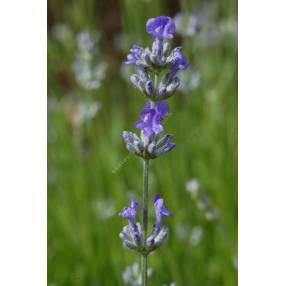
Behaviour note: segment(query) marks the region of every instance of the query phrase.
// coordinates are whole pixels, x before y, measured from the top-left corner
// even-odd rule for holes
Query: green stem
[[[154,77],[154,89],[157,90],[158,86],[158,74],[159,73],[155,72]],[[151,108],[154,108],[155,106],[155,104],[154,99],[151,99]]]
[[[156,90],[158,86],[158,73],[156,72],[154,76],[154,86]]]
[[[141,268],[142,282],[142,286],[147,286],[147,268],[148,270],[147,261],[147,255],[145,252],[148,228],[148,180],[149,164],[149,160],[145,158],[144,162],[143,173],[143,207],[142,211],[143,223],[143,250],[141,260]]]
[[[142,271],[141,276],[142,274],[142,284],[140,285],[145,286],[147,286],[147,278],[148,280],[147,271],[147,267],[148,269],[147,262],[147,255],[143,254],[142,253],[141,259]]]

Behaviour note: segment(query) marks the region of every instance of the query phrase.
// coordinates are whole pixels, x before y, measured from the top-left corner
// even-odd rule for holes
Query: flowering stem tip
[[[182,47],[177,47],[171,50],[169,40],[173,39],[176,29],[174,21],[169,17],[165,16],[161,16],[147,20],[146,31],[155,39],[151,49],[143,48],[136,44],[131,49],[124,64],[131,64],[136,66],[137,72],[130,77],[131,81],[137,89],[139,89],[147,101],[141,111],[139,119],[134,125],[140,132],[140,136],[130,131],[124,131],[122,135],[128,150],[143,159],[143,181],[142,212],[142,218],[141,223],[136,221],[137,211],[139,203],[132,199],[130,207],[125,207],[118,215],[128,220],[128,224],[123,229],[120,234],[124,247],[137,251],[141,256],[141,286],[147,286],[148,254],[154,251],[163,244],[168,234],[168,229],[162,225],[164,215],[170,218],[171,212],[164,206],[164,200],[160,195],[156,195],[153,199],[156,219],[150,234],[148,232],[148,222],[149,218],[148,213],[149,188],[148,184],[150,160],[155,159],[171,151],[177,145],[171,141],[174,136],[170,134],[160,135],[164,130],[164,119],[169,115],[169,104],[165,101],[174,94],[180,83],[178,72],[187,68],[188,64],[187,58],[182,55]]]

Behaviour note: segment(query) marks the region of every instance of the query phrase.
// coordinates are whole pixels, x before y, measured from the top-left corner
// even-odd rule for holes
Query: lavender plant
[[[133,45],[128,55],[125,64],[136,66],[137,70],[136,74],[131,75],[130,79],[134,86],[140,90],[147,100],[140,114],[140,119],[135,123],[135,127],[140,130],[140,136],[132,132],[126,131],[123,132],[123,138],[126,144],[128,150],[143,159],[143,188],[142,211],[142,223],[136,221],[137,214],[139,203],[132,199],[130,207],[125,207],[118,215],[128,220],[128,224],[123,229],[120,234],[124,246],[130,249],[137,251],[141,256],[141,285],[147,286],[147,256],[161,246],[164,242],[168,234],[168,228],[162,225],[164,216],[171,217],[171,212],[164,206],[164,200],[158,193],[153,200],[155,210],[156,220],[150,233],[148,233],[148,202],[149,198],[148,179],[150,160],[155,159],[164,154],[171,151],[176,145],[172,141],[172,134],[160,135],[164,129],[163,124],[164,118],[169,114],[169,106],[166,100],[172,96],[178,88],[180,81],[177,75],[180,70],[185,70],[188,66],[188,61],[182,54],[182,47],[177,47],[171,50],[171,46],[169,40],[173,39],[173,35],[176,29],[174,21],[170,17],[164,16],[149,19],[146,24],[146,30],[154,39],[152,49],[147,48],[143,48],[138,45]]]
[[[92,91],[98,89],[101,85],[101,83],[105,77],[106,74],[107,64],[99,59],[98,56],[99,51],[98,48],[99,35],[95,36],[88,32],[82,32],[77,35],[77,51],[75,61],[73,67],[77,81],[82,87],[88,91]]]

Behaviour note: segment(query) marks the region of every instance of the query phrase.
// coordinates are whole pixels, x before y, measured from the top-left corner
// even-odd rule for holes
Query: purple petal
[[[158,92],[159,96],[163,96],[166,92],[166,87],[165,86],[161,86],[161,88],[160,86]]]
[[[137,212],[138,202],[135,200],[131,200],[131,207],[135,212],[136,213]]]
[[[169,112],[169,105],[165,102],[160,102],[158,103],[157,104],[155,108],[156,108],[156,109],[161,115],[163,117],[167,116]]]
[[[156,200],[155,205],[156,209],[161,211],[162,207],[163,207],[164,201],[162,198],[160,198]]]
[[[122,211],[118,213],[118,215],[128,220],[130,224],[134,227],[136,226],[135,223],[134,219],[135,217],[136,216],[138,203],[134,200],[132,200],[131,203],[131,207],[125,207]]]
[[[124,218],[129,219],[131,216],[131,209],[127,207],[125,207],[121,212],[120,211],[118,215]]]
[[[164,130],[162,125],[156,125],[152,128],[156,135],[157,134],[158,134]]]
[[[127,131],[123,131],[122,136],[125,141],[125,142],[129,142],[130,141],[129,138],[129,132]]]
[[[151,106],[151,102],[149,101],[148,100],[142,109],[141,114],[140,112],[140,117],[143,118],[150,110]]]
[[[175,143],[169,143],[166,148],[164,148],[163,152],[165,153],[170,151],[177,146],[176,145]]]
[[[156,27],[156,20],[155,18],[151,18],[147,21],[146,25],[146,29],[147,33],[152,33],[153,31]]]
[[[160,194],[156,194],[153,199],[153,201],[155,204],[157,200],[161,198]]]
[[[160,227],[161,222],[163,218],[163,216],[170,216],[172,215],[170,211],[167,210],[164,206],[164,201],[160,196],[158,193],[154,198],[154,200],[153,198],[155,210],[156,216],[156,227]]]
[[[144,137],[150,138],[154,133],[157,134],[163,131],[162,120],[163,122],[163,117],[167,115],[169,111],[169,107],[167,103],[165,102],[161,102],[156,104],[155,108],[151,108],[151,102],[147,101],[142,110],[140,114],[140,120],[136,122],[135,123],[135,127],[139,129],[143,132]]]
[[[171,63],[172,61],[171,69],[174,70],[183,70],[187,68],[188,66],[188,62],[187,58],[183,56],[181,51],[182,49],[181,47],[177,47],[172,51],[171,58]]]
[[[156,38],[161,39],[169,39],[173,38],[173,33],[175,33],[175,26],[174,22],[171,17],[164,16],[160,16],[158,17],[149,19],[146,24],[146,31],[150,34]]]
[[[156,115],[157,115],[155,110],[154,109],[150,109],[144,116],[142,119],[144,123],[145,122],[147,125],[151,125],[153,120],[155,119]]]
[[[145,127],[145,123],[142,121],[139,121],[135,122],[134,126],[139,129],[143,129]]]
[[[153,117],[153,119],[152,117],[154,125],[160,125],[162,123],[163,119],[163,118],[160,113],[156,113]]]
[[[142,132],[143,132],[143,134],[146,138],[150,139],[153,134],[153,131],[149,128],[144,128]]]
[[[124,62],[127,64],[138,64],[136,63],[140,62],[142,54],[144,50],[143,48],[135,44],[135,46],[134,44],[130,50],[130,52],[127,56],[127,61]]]
[[[172,216],[172,213],[169,211],[164,207],[162,207],[161,212],[162,215],[169,216],[169,217]]]

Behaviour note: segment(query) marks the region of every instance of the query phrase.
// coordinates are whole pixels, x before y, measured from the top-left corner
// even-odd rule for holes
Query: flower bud
[[[121,240],[125,240],[128,239],[128,235],[123,231],[121,232],[120,232],[119,236]]]
[[[164,136],[157,142],[156,147],[156,148],[160,148],[164,146],[165,144],[169,143],[170,139],[171,140],[173,136],[172,134],[168,134]]]
[[[156,147],[156,146],[155,142],[151,142],[148,146],[147,148],[148,152],[148,153],[152,154],[154,151]]]
[[[147,239],[146,245],[147,243],[147,248],[148,252],[151,252],[158,248],[163,244],[166,239],[168,235],[168,230],[166,227],[162,227],[162,228],[156,231],[156,233],[152,233]]]
[[[120,233],[119,236],[122,241],[124,246],[130,249],[140,251],[141,249],[141,235],[142,231],[140,223],[137,223],[132,225],[130,224],[125,226]]]
[[[165,42],[163,46],[163,55],[167,55],[165,54],[169,53],[171,46],[169,42]]]
[[[151,58],[150,57],[150,53],[151,53],[149,49],[145,49],[145,50],[142,55],[142,57],[146,63],[147,66],[151,66],[152,64]]]
[[[124,247],[128,248],[132,250],[138,250],[138,247],[136,245],[129,241],[128,240],[124,240],[123,243]]]
[[[176,147],[176,144],[174,143],[167,143],[166,145],[156,150],[156,154],[157,156],[162,155],[172,150],[172,149]]]
[[[142,143],[139,138],[138,140],[136,139],[135,138],[134,143],[133,145],[136,150],[136,152],[137,154],[141,154],[144,150]]]
[[[136,153],[136,149],[133,144],[129,143],[127,143],[126,146],[128,150],[132,153]]]
[[[154,91],[154,88],[152,80],[148,80],[145,84],[145,90],[148,95],[152,95]]]
[[[180,81],[178,77],[175,77],[169,85],[168,85],[166,90],[168,94],[170,94],[174,93],[179,86],[180,85]]]
[[[144,84],[141,80],[137,74],[132,74],[134,75],[131,75],[130,79],[131,81],[135,86],[136,87],[142,92],[144,92]]]
[[[149,248],[151,248],[154,244],[154,240],[155,242],[154,237],[153,235],[152,235],[148,237],[146,243]]]
[[[160,65],[160,60],[158,56],[152,53],[150,56],[150,59],[153,65],[157,66]]]
[[[165,226],[164,229],[163,227],[157,236],[156,236],[154,244],[157,248],[158,247],[162,245],[166,239],[168,235],[168,230]]]
[[[153,54],[159,56],[159,58],[162,54],[163,50],[163,41],[160,39],[156,38],[154,42],[153,43],[152,48],[152,52]]]
[[[166,90],[166,86],[162,85],[160,87],[159,85],[158,92],[158,97],[162,97],[166,94],[167,88]]]
[[[146,82],[149,78],[144,68],[140,66],[137,66],[137,69],[139,78],[142,82]]]

